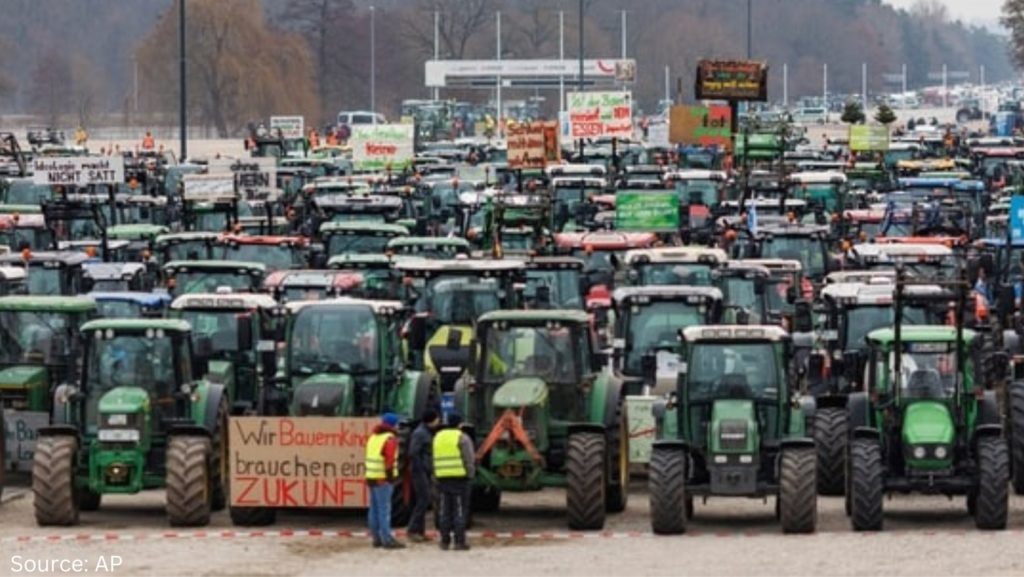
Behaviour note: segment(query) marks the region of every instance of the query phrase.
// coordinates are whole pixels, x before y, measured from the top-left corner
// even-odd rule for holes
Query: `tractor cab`
[[[838,267],[829,251],[830,227],[826,225],[812,225],[792,223],[757,227],[752,246],[748,247],[748,257],[767,259],[795,260],[802,263],[805,277],[816,283],[820,284],[827,273]]]
[[[48,411],[51,392],[58,384],[73,382],[76,377],[77,363],[80,357],[79,325],[96,315],[96,303],[90,298],[78,296],[69,297],[59,296],[0,296],[0,394],[2,408],[27,411]]]
[[[0,256],[0,265],[21,266],[26,270],[27,293],[31,295],[57,295],[74,296],[88,291],[88,283],[85,277],[84,264],[91,258],[82,252],[68,251],[47,251],[41,252],[23,251],[19,253],[12,253]]]
[[[259,401],[259,389],[264,381],[259,351],[268,346],[272,349],[280,318],[278,314],[278,303],[268,295],[236,293],[230,294],[210,294],[194,293],[177,297],[170,306],[170,317],[188,322],[191,327],[190,335],[196,370],[201,370],[206,381],[224,386],[230,405],[230,414],[237,415],[255,412]]]
[[[721,291],[723,298],[722,324],[764,324],[769,315],[769,300],[767,296],[767,289],[771,276],[771,271],[766,267],[744,261],[728,261],[712,273],[713,285]]]
[[[88,285],[92,291],[114,292],[129,291],[147,292],[153,289],[156,281],[149,275],[146,265],[142,263],[118,263],[86,262],[84,266],[85,277]]]
[[[594,287],[603,286],[606,292],[612,291],[624,273],[625,263],[624,258],[629,250],[652,248],[658,239],[655,233],[636,233],[609,231],[598,231],[583,233],[562,233],[554,235],[557,248],[572,257],[581,259],[584,263],[583,273],[584,291],[589,294]]]
[[[32,213],[15,212],[11,213],[0,214],[0,245],[5,245],[18,252],[26,248],[36,251],[46,250],[56,244],[52,230],[47,227],[44,216],[40,213]]]
[[[919,279],[954,279],[958,273],[959,261],[952,248],[939,243],[863,243],[854,245],[845,253],[846,267],[864,270],[892,270],[901,264],[909,276]]]
[[[403,294],[402,275],[391,266],[396,260],[383,254],[363,254],[359,255],[341,255],[333,257],[328,261],[328,269],[357,274],[362,278],[358,291],[352,295],[371,300],[402,300]]]
[[[160,234],[155,238],[153,250],[159,262],[164,264],[177,260],[209,260],[213,258],[213,248],[220,234],[213,232],[178,232],[180,233]]]
[[[823,171],[819,172],[799,172],[788,175],[786,180],[787,190],[787,197],[805,200],[812,212],[828,214],[837,214],[847,207],[847,177],[844,173],[836,171]]]
[[[264,280],[263,289],[281,304],[300,301],[319,301],[344,296],[362,296],[364,281],[363,275],[356,271],[308,269],[299,269],[295,270],[271,272]]]
[[[523,294],[524,307],[528,309],[571,309],[584,310],[582,283],[582,270],[584,265],[581,260],[569,257],[532,257],[526,261],[526,279]]]
[[[458,237],[435,237],[403,236],[393,238],[388,241],[384,252],[399,257],[411,257],[423,259],[450,260],[469,257],[471,252],[471,245],[466,239]]]
[[[607,187],[604,168],[599,166],[585,166],[585,171],[581,174],[573,174],[562,165],[547,169],[550,176],[552,209],[554,223],[553,232],[574,232],[587,229],[586,223],[592,221],[593,215],[586,214],[591,205],[588,201],[591,196],[605,194]]]
[[[684,207],[684,231],[688,234],[690,242],[703,243],[710,240],[714,225],[713,212],[725,197],[725,186],[728,176],[725,172],[713,170],[684,169],[667,173],[665,178],[675,189],[679,197],[680,206]]]
[[[234,292],[257,292],[261,287],[267,271],[263,263],[219,260],[173,261],[164,265],[163,270],[168,291],[174,295],[198,293],[216,293],[227,290]]]
[[[351,254],[383,254],[388,243],[393,239],[408,236],[409,232],[404,226],[393,224],[356,221],[348,222],[326,222],[321,225],[319,231],[319,237],[324,247],[325,261],[336,256]]]
[[[681,285],[710,287],[713,283],[713,272],[727,263],[728,257],[725,251],[715,248],[685,246],[631,250],[626,253],[624,259],[627,268],[626,278],[631,286],[654,286]]]
[[[770,324],[792,323],[796,312],[798,303],[806,303],[808,308],[813,298],[814,288],[810,281],[804,277],[802,263],[796,260],[770,259],[746,259],[735,262],[767,268],[770,274],[765,291],[768,302],[768,316],[766,320]],[[809,331],[811,327],[801,327]]]
[[[87,295],[96,301],[98,317],[115,319],[120,318],[161,318],[171,302],[171,296],[162,292],[133,292],[129,291],[109,292],[94,292]]]
[[[222,235],[214,249],[215,259],[261,263],[268,272],[288,269],[303,268],[307,263],[309,248],[309,241],[303,237],[230,235]]]

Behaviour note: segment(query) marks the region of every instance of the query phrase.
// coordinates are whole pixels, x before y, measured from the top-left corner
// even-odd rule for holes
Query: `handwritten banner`
[[[231,505],[235,507],[363,508],[368,506],[368,493],[365,482],[365,446],[378,419],[369,418],[305,417],[232,417],[229,422],[230,476]]]
[[[125,182],[124,159],[120,155],[111,157],[41,157],[33,160],[33,183],[41,185],[66,185],[82,187],[95,184],[116,184]]]
[[[352,156],[354,167],[358,170],[383,170],[389,168],[393,170],[402,170],[411,164],[414,154],[413,144],[414,132],[414,124],[371,124],[352,126],[352,134],[349,142],[352,148]]]
[[[670,110],[670,118],[669,139],[671,143],[701,146],[718,146],[723,149],[729,149],[732,143],[731,132],[731,111],[729,106],[719,105],[712,106],[673,106]]]
[[[631,138],[633,133],[632,116],[632,95],[628,90],[618,92],[571,92],[568,97],[568,108],[570,128],[571,138],[585,138],[608,137]]]
[[[509,168],[516,169],[542,169],[549,163],[557,163],[560,158],[560,151],[558,141],[558,123],[554,121],[544,122],[523,123],[508,127],[506,131],[507,141],[507,155]]]

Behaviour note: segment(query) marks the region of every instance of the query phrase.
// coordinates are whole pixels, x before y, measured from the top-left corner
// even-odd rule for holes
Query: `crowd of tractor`
[[[732,152],[714,147],[664,146],[617,138],[562,143],[561,159],[542,168],[515,168],[500,137],[423,144],[404,169],[360,170],[342,145],[311,146],[307,138],[253,133],[247,158],[177,158],[155,148],[94,155],[51,134],[36,135],[24,150],[14,134],[2,133],[0,203],[0,399],[7,420],[24,413],[42,414],[29,464],[36,521],[43,526],[73,525],[110,495],[164,489],[170,525],[202,526],[224,508],[236,526],[272,525],[274,508],[233,506],[229,495],[229,424],[234,416],[363,417],[399,414],[402,443],[427,408],[462,416],[479,463],[470,501],[475,511],[497,511],[505,493],[565,488],[566,524],[572,530],[600,530],[608,515],[626,510],[631,476],[647,477],[652,531],[680,534],[704,500],[722,497],[772,498],[784,533],[814,532],[818,495],[842,495],[853,530],[881,530],[886,496],[908,493],[966,497],[967,511],[981,530],[1007,527],[1009,492],[1024,493],[1024,204],[1016,202],[1024,181],[1024,141],[922,125],[866,152],[837,137],[813,146],[793,125],[751,121]],[[63,163],[92,170],[81,158],[123,166],[115,182],[96,172],[90,184],[53,183]],[[411,486],[395,491],[393,515],[398,524],[408,518]],[[17,469],[20,456],[4,452],[0,473]]]

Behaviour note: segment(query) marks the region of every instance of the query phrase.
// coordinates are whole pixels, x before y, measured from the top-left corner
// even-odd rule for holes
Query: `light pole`
[[[370,6],[370,65],[371,69],[370,74],[370,98],[371,112],[373,112],[373,123],[376,124],[375,82],[376,69],[375,62],[375,6]]]
[[[747,0],[747,31],[746,46],[747,58],[748,60],[752,58],[752,0]]]
[[[186,96],[187,92],[186,81],[186,33],[185,0],[179,0],[179,72],[180,76],[179,81],[180,87],[179,110],[180,154],[180,159],[185,159],[187,156],[187,123]]]
[[[578,92],[583,92],[584,88],[584,0],[579,0],[579,20],[578,24],[579,46],[579,65],[578,88]]]

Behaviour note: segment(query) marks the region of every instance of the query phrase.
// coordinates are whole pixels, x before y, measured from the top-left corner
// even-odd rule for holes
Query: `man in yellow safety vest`
[[[404,544],[396,540],[391,531],[391,509],[393,485],[399,478],[397,428],[399,421],[398,415],[389,412],[382,415],[381,422],[374,429],[366,444],[365,463],[365,475],[370,497],[368,520],[374,547],[381,547],[389,549],[400,549],[405,548]]]
[[[470,483],[475,474],[475,455],[472,441],[460,428],[462,420],[458,414],[453,413],[448,416],[446,426],[433,437],[433,467],[439,495],[439,521],[441,537],[440,546],[442,550],[448,550],[451,546],[452,537],[454,532],[454,550],[470,550],[466,540],[466,527]]]

